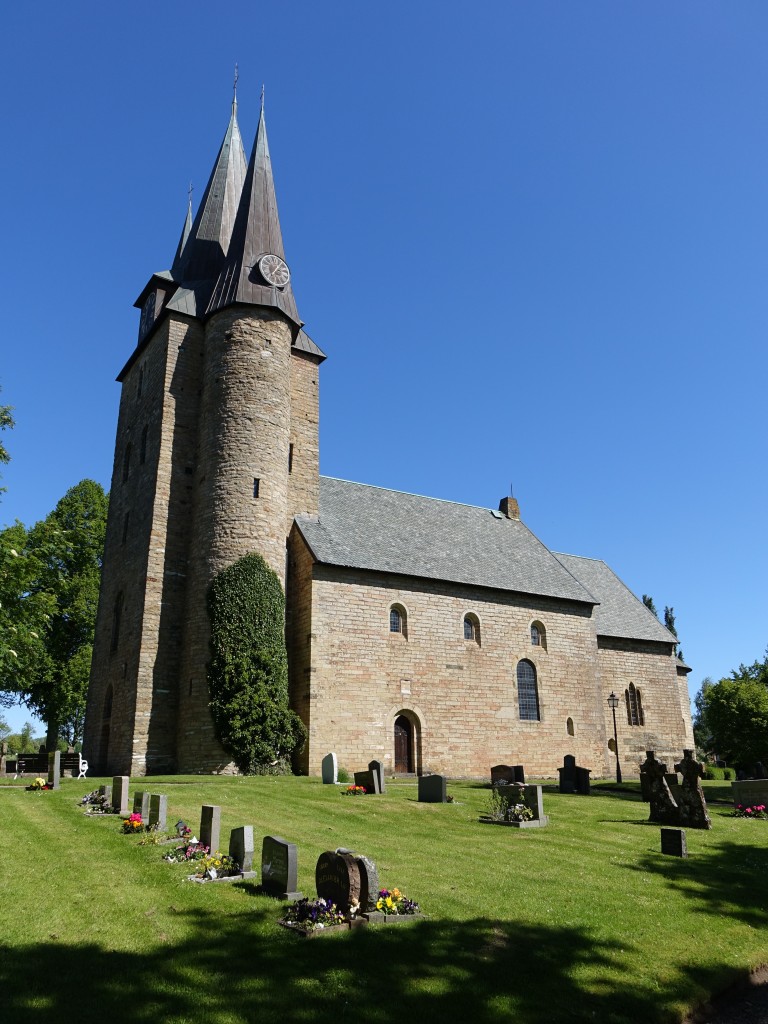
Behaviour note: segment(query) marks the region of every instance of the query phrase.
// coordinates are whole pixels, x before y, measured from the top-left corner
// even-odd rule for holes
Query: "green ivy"
[[[263,774],[287,764],[292,754],[301,750],[306,739],[306,728],[288,704],[287,660],[284,631],[285,600],[279,578],[259,554],[244,557],[217,575],[208,589],[208,611],[211,627],[211,660],[208,666],[210,706],[218,738],[242,773]]]

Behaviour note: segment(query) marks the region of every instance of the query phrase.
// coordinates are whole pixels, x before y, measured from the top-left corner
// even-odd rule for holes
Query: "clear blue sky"
[[[139,315],[132,305],[151,272],[169,267],[182,225],[190,179],[199,200],[228,119],[234,62],[240,65],[239,112],[247,149],[255,129],[262,81],[284,239],[299,309],[311,335],[329,355],[321,376],[321,470],[326,474],[493,508],[512,483],[525,522],[552,549],[605,559],[635,592],[673,606],[694,692],[701,680],[762,657],[768,640],[765,387],[768,316],[768,6],[764,0],[622,0],[457,2],[450,0],[355,2],[63,4],[15,4],[4,13],[0,50],[3,317],[0,402],[14,405],[17,427],[4,438],[14,460],[4,471],[0,523],[42,519],[71,485],[88,476],[109,487],[119,391],[114,378],[135,344]],[[16,726],[28,716],[21,711],[5,715]]]

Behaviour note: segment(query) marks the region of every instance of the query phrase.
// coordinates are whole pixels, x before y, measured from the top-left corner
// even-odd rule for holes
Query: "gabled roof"
[[[298,333],[292,347],[295,350],[318,357],[321,362],[327,357],[324,352],[316,344],[302,328]]]
[[[520,520],[512,520],[486,509],[321,476],[318,517],[298,516],[295,522],[317,561],[326,564],[431,579],[594,604],[596,599]]]
[[[599,604],[594,611],[597,634],[610,637],[676,643],[676,639],[646,606],[628,588],[605,562],[579,556],[555,553],[556,558],[597,598]]]
[[[207,310],[208,314],[236,303],[278,308],[298,327],[302,327],[290,282],[281,289],[267,283],[259,272],[258,263],[261,256],[272,253],[285,260],[263,109],[262,105],[257,132],[241,195],[226,261],[220,271]]]

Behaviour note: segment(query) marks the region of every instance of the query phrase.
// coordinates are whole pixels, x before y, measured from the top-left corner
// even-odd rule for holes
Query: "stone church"
[[[341,765],[355,771],[377,757],[393,773],[441,771],[453,776],[488,776],[491,764],[522,763],[531,776],[552,776],[568,752],[597,776],[614,771],[615,748],[609,694],[617,694],[618,747],[624,772],[634,774],[646,748],[668,761],[693,743],[686,675],[672,636],[603,561],[550,552],[522,521],[516,500],[505,496],[496,510],[470,506],[319,476],[319,373],[325,354],[303,329],[281,235],[263,108],[249,162],[245,156],[235,104],[197,215],[190,209],[170,270],[153,274],[135,301],[140,313],[137,345],[117,377],[122,386],[101,590],[85,729],[84,752],[99,774],[228,772],[230,759],[215,739],[205,677],[208,652],[207,586],[219,571],[250,552],[259,551],[284,584],[291,704],[304,721],[309,738],[297,770],[318,775],[323,756],[333,749]]]

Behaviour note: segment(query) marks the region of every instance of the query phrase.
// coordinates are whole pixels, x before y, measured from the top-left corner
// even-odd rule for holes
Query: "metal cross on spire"
[[[188,202],[190,209],[192,205],[192,196],[194,191],[192,182],[190,181],[188,189]]]
[[[263,113],[264,109],[265,86],[262,84],[260,101],[260,105],[261,113]]]

